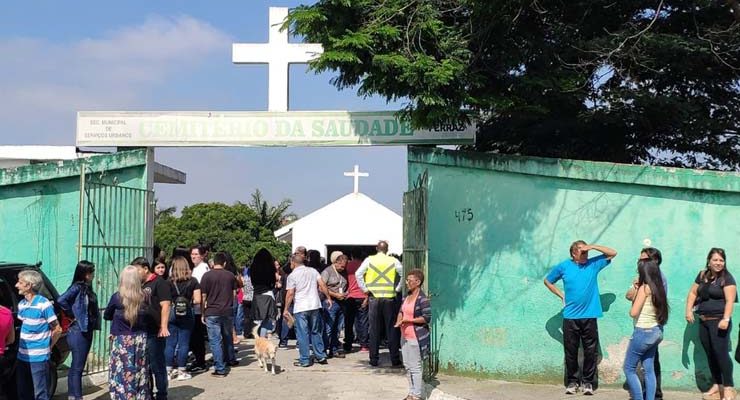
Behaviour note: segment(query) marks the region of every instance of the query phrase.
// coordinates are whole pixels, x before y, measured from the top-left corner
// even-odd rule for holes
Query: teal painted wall
[[[729,270],[740,279],[740,174],[505,156],[410,147],[408,165],[410,188],[426,170],[428,174],[428,270],[434,320],[434,343],[442,370],[521,381],[563,383],[562,317],[560,301],[546,289],[542,281],[553,265],[567,258],[570,243],[578,238],[616,248],[619,254],[611,265],[600,274],[599,282],[604,316],[599,322],[601,360],[599,366],[600,384],[622,385],[622,363],[632,329],[632,321],[628,314],[630,303],[623,297],[636,273],[636,260],[646,238],[664,253],[663,268],[669,283],[670,319],[660,348],[664,388],[705,389],[708,374],[705,357],[697,336],[696,325],[687,326],[683,316],[686,295],[711,246],[727,249]],[[740,368],[736,368],[736,378],[740,378]]]
[[[146,150],[132,150],[109,155],[98,155],[83,159],[54,163],[35,164],[11,169],[0,169],[0,244],[0,260],[30,263],[43,262],[42,268],[61,293],[67,288],[71,280],[77,261],[79,226],[80,180],[81,162],[87,165],[88,179],[142,189],[147,189]]]

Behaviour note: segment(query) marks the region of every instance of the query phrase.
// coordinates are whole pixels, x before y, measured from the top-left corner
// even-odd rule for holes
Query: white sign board
[[[130,112],[82,111],[77,114],[76,145],[92,147],[164,147],[211,146],[218,147],[241,146],[339,146],[372,145],[443,144],[474,144],[476,125],[444,125],[425,130],[414,130],[408,123],[400,122],[392,112],[352,112],[340,111],[318,112],[209,112],[205,111],[159,112]]]

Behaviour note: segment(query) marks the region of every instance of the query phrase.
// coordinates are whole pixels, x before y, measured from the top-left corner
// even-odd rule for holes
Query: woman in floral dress
[[[144,297],[137,268],[132,266],[126,266],[121,273],[118,291],[111,298],[104,312],[104,319],[111,321],[110,335],[111,343],[111,349],[109,369],[109,391],[112,400],[147,400],[151,398],[151,393],[148,383],[149,372],[146,356],[146,315],[144,305]]]

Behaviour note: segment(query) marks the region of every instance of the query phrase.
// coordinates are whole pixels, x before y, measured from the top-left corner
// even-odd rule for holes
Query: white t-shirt
[[[206,262],[202,262],[192,270],[192,277],[196,279],[200,283],[202,279],[203,275],[211,269]],[[194,314],[201,315],[201,309],[200,305],[193,306]]]
[[[320,274],[315,269],[300,265],[293,270],[288,276],[287,283],[287,290],[295,289],[294,300],[294,308],[293,313],[297,313],[321,308],[321,302],[319,297],[318,280],[321,279]]]

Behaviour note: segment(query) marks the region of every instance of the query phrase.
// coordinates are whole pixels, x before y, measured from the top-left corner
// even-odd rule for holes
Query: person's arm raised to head
[[[586,245],[586,249],[589,250],[595,250],[600,252],[604,254],[608,260],[612,260],[613,258],[617,256],[617,251],[609,247],[604,246],[596,244],[591,244],[593,245]]]

